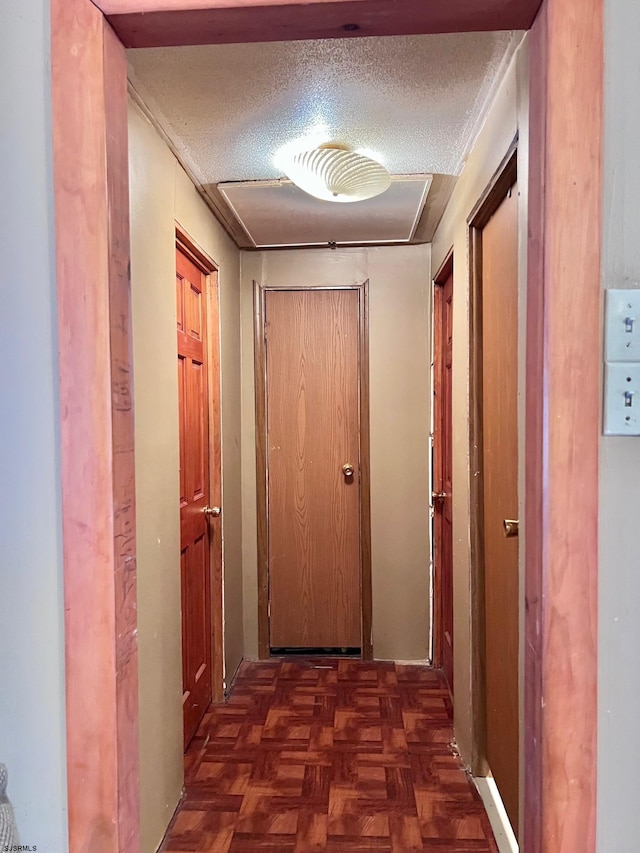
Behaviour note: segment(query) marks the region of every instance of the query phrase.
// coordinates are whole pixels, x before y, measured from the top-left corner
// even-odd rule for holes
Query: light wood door
[[[519,581],[518,538],[505,536],[504,520],[518,520],[517,350],[518,342],[518,193],[514,184],[482,231],[482,420],[484,573],[487,758],[514,831],[518,831],[519,773],[519,700],[518,677],[519,637]]]
[[[207,342],[206,277],[192,261],[177,248],[176,259],[177,336],[179,391],[180,469],[181,572],[183,693],[184,743],[186,749],[212,699],[212,638],[209,518],[205,513],[210,493],[209,454],[209,408],[207,374]]]
[[[452,335],[453,265],[443,282],[436,283],[434,294],[434,432],[433,447],[434,473],[433,478],[434,536],[434,571],[436,598],[436,616],[434,660],[443,669],[453,695],[453,570],[452,483]]]
[[[268,558],[270,605],[270,647],[331,647],[360,648],[361,642],[360,565],[359,404],[359,298],[357,290],[266,291],[265,297],[267,408]],[[343,465],[353,465],[353,476],[344,475]]]

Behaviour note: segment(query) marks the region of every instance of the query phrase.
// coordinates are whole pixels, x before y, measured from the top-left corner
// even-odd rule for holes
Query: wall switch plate
[[[605,362],[640,362],[640,289],[612,289],[606,291],[605,316]]]
[[[618,363],[605,363],[604,404],[604,435],[640,435],[640,364]]]

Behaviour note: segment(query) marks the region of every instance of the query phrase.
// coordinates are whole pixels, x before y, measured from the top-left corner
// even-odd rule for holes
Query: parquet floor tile
[[[162,853],[438,853],[498,853],[482,802],[452,746],[452,709],[449,693],[440,674],[426,667],[325,658],[243,662],[227,704],[210,707],[185,757],[185,794],[161,848]]]

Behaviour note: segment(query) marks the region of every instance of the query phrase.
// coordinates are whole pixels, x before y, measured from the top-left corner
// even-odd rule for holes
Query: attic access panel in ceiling
[[[287,180],[220,183],[217,187],[243,227],[255,248],[269,248],[298,246],[355,245],[382,243],[407,243],[412,240],[426,201],[432,179],[430,175],[394,176],[390,187],[381,195],[353,204],[337,204],[315,199]]]

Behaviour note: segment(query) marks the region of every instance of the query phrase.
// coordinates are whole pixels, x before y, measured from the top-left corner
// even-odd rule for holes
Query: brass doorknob
[[[348,463],[347,463],[342,466],[343,475],[347,478],[353,477],[355,470],[354,466]]]
[[[503,524],[505,537],[508,538],[517,537],[519,533],[519,520],[504,519]]]
[[[203,512],[206,516],[213,517],[219,517],[221,514],[221,508],[217,506],[212,507],[204,506]]]

